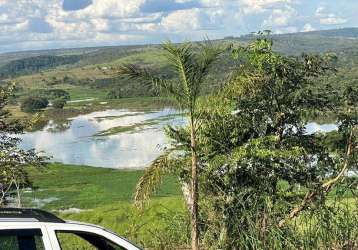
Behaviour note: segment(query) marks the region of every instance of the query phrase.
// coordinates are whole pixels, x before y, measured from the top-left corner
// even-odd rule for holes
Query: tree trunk
[[[347,142],[346,158],[344,162],[344,164],[338,175],[334,178],[322,184],[319,189],[307,193],[305,197],[299,206],[295,207],[286,218],[282,219],[279,223],[280,228],[284,226],[288,220],[290,220],[296,217],[306,208],[308,204],[312,203],[322,192],[326,195],[330,192],[333,188],[344,176],[349,167],[350,159],[353,149],[353,142],[354,134],[353,129],[355,128],[352,128],[348,137]]]
[[[2,188],[0,193],[1,193],[0,197],[1,195],[0,200],[0,207],[2,207],[5,200],[5,196],[6,194]]]
[[[191,140],[192,162],[192,186],[191,184],[192,192],[192,199],[191,220],[191,227],[192,250],[198,250],[199,248],[199,238],[198,217],[198,203],[199,199],[198,180],[198,162],[196,149],[196,131],[193,117],[191,115]]]
[[[181,183],[181,187],[182,191],[185,201],[186,204],[189,212],[191,213],[191,211],[193,203],[192,197],[191,184],[181,180],[179,180]]]
[[[15,183],[17,195],[17,207],[20,208],[22,207],[21,196],[20,184],[16,182]]]
[[[10,189],[13,183],[12,180],[6,188],[6,185],[5,184],[1,184],[1,190],[0,207],[1,207],[5,206],[6,198],[6,196]]]

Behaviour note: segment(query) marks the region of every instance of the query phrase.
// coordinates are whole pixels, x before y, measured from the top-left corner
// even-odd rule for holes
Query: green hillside
[[[146,45],[141,46],[119,46],[88,48],[81,48],[35,51],[16,52],[0,54],[0,73],[4,71],[17,73],[17,75],[22,74],[35,72],[39,70],[43,70],[65,64],[71,64],[73,68],[81,66],[101,64],[108,63],[112,63],[126,57],[134,55],[140,61],[141,57],[154,59],[154,55],[151,57],[151,52],[156,51],[159,45]],[[287,54],[299,54],[303,52],[308,53],[341,52],[349,54],[350,51],[358,48],[358,28],[345,28],[343,29],[317,31],[275,35],[271,35],[275,45],[275,50]],[[45,66],[39,67],[33,64],[28,63],[35,59],[45,59],[48,58],[54,58],[58,59],[69,58],[76,58],[77,60],[68,60],[54,64],[49,59],[49,64],[47,68]],[[228,37],[217,42],[222,42],[245,43],[255,39],[255,35],[246,35],[239,37]],[[25,64],[22,72],[15,72],[15,68],[21,63]]]
[[[159,45],[148,45],[146,46],[121,46],[90,48],[67,49],[10,53],[0,55],[0,75],[3,74],[3,81],[12,81],[16,83],[18,89],[13,104],[13,110],[18,109],[22,99],[33,94],[35,90],[62,89],[68,92],[71,100],[93,98],[105,100],[139,97],[149,97],[158,96],[157,92],[137,81],[131,81],[120,78],[116,75],[116,67],[123,63],[131,63],[153,68],[157,75],[167,71],[167,62]],[[338,70],[337,75],[322,79],[321,84],[330,83],[335,90],[339,91],[347,84],[358,81],[358,28],[343,29],[279,35],[271,35],[275,50],[287,55],[298,55],[302,53],[312,53],[317,54],[330,53],[337,56],[336,66]],[[204,93],[209,93],[212,89],[216,89],[224,84],[233,62],[228,55],[224,55],[214,67],[213,71],[209,76],[207,83],[204,87]],[[224,44],[246,44],[255,38],[254,34],[240,37],[228,37],[214,42]],[[165,77],[172,77],[168,73]]]
[[[12,61],[0,67],[0,78],[5,78],[19,75],[28,74],[48,69],[55,68],[58,66],[77,63],[81,58],[81,56],[77,55],[58,56],[42,55],[41,56],[31,57]]]
[[[341,28],[343,29],[322,30],[318,31],[304,32],[286,34],[272,35],[273,39],[277,42],[283,43],[277,49],[290,47],[294,44],[303,46],[300,48],[295,46],[293,51],[298,52],[302,51],[302,48],[308,49],[309,48],[317,52],[324,50],[322,47],[322,42],[326,44],[325,49],[332,50],[346,48],[353,46],[357,46],[358,28]],[[136,52],[149,48],[158,47],[158,45],[138,45],[136,46],[113,46],[99,47],[77,48],[73,48],[49,50],[40,50],[30,51],[12,52],[0,54],[0,66],[12,61],[32,57],[40,56],[44,55],[51,56],[78,55],[83,55],[82,63],[84,64],[109,62],[110,61],[118,59],[122,55],[127,53]],[[251,40],[255,37],[252,35],[247,35],[238,37],[232,36],[222,40],[231,40],[246,41]]]

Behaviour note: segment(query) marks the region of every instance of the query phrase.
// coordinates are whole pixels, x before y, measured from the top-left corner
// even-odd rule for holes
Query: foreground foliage
[[[10,197],[10,193],[15,190],[17,198],[16,197],[17,206],[21,207],[21,191],[26,186],[30,186],[30,181],[26,169],[30,166],[41,166],[44,159],[43,157],[39,157],[33,150],[23,150],[19,148],[20,139],[15,137],[16,134],[22,133],[24,126],[17,121],[10,119],[10,113],[5,108],[11,95],[13,90],[13,86],[6,86],[4,87],[0,87],[0,207],[5,205],[8,201]]]
[[[324,56],[306,55],[287,57],[274,52],[270,40],[263,37],[247,46],[234,48],[232,52],[237,65],[231,75],[230,80],[221,90],[202,100],[197,122],[198,126],[196,132],[197,140],[196,149],[201,197],[200,202],[200,221],[201,243],[203,247],[213,249],[239,249],[284,248],[288,243],[294,248],[301,248],[314,233],[304,226],[319,220],[322,214],[331,216],[332,222],[314,230],[329,234],[330,226],[338,228],[338,235],[346,229],[352,232],[336,242],[321,240],[322,235],[317,235],[315,247],[332,246],[340,241],[355,245],[356,228],[349,221],[355,218],[356,204],[350,209],[341,210],[339,196],[333,205],[327,203],[327,197],[336,186],[340,187],[348,181],[352,183],[348,191],[353,193],[357,184],[354,178],[345,181],[348,171],[357,171],[356,156],[356,135],[357,115],[354,111],[356,92],[355,86],[349,88],[341,95],[332,97],[325,92],[330,88],[316,88],[317,81],[325,81],[323,76],[335,73],[335,68],[331,66],[332,59],[331,55]],[[189,127],[168,128],[167,132],[172,141],[172,145],[168,151],[157,159],[138,183],[136,198],[140,200],[146,199],[153,192],[166,174],[175,174],[181,180],[190,180],[191,151],[193,147],[190,139],[191,131]],[[308,115],[323,113],[328,111],[336,114],[342,143],[336,145],[333,151],[325,143],[325,135],[317,133],[307,134],[304,126],[309,122]],[[317,208],[312,216],[306,214],[312,207]],[[188,196],[184,185],[183,190],[184,197]],[[298,239],[296,232],[304,232]],[[293,221],[298,221],[298,227],[294,226]],[[313,93],[310,88],[320,89]],[[333,223],[338,218],[338,224]]]
[[[34,190],[24,193],[24,206],[37,206],[56,213],[61,217],[65,219],[87,222],[104,226],[148,249],[188,249],[190,244],[190,218],[180,193],[180,186],[174,177],[168,177],[156,194],[143,210],[136,209],[131,202],[134,188],[144,171],[114,170],[110,169],[58,164],[51,164],[44,171],[40,171],[35,168],[30,169],[29,176],[33,182]],[[356,200],[348,188],[353,182],[348,181],[339,188],[335,188],[327,200],[325,207],[312,206],[310,210],[304,212],[284,229],[270,227],[267,233],[267,245],[274,249],[315,249],[334,246],[338,249],[349,244],[353,244],[358,232],[356,224],[357,214]],[[256,239],[257,226],[255,215],[255,211],[247,211],[246,216],[251,219],[252,232],[246,231],[241,237],[240,249],[263,249],[262,242]],[[279,187],[284,192],[288,186],[284,183],[280,183]],[[218,249],[214,245],[211,249]],[[52,181],[56,176],[56,182]],[[345,240],[350,237],[351,241]]]

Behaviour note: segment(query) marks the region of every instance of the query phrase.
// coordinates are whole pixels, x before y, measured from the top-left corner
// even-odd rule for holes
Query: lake
[[[157,157],[161,154],[163,145],[167,143],[163,128],[167,124],[173,125],[185,123],[184,117],[176,115],[175,109],[165,108],[164,109],[147,112],[135,112],[124,109],[118,110],[109,110],[82,115],[70,119],[63,123],[55,123],[51,121],[42,129],[38,131],[25,133],[19,137],[23,140],[21,146],[26,149],[34,148],[37,151],[43,151],[45,155],[52,156],[51,161],[69,164],[87,165],[91,166],[111,168],[143,168],[147,166]]]
[[[37,151],[43,151],[45,155],[52,156],[51,161],[72,164],[121,169],[128,168],[144,168],[148,165],[163,152],[162,147],[168,142],[162,128],[166,125],[181,125],[185,124],[185,118],[178,115],[175,109],[169,108],[143,112],[124,109],[117,110],[113,109],[78,116],[61,123],[57,123],[50,121],[43,129],[33,132],[29,132],[19,136],[23,140],[21,146],[26,149],[34,148]],[[324,132],[329,132],[337,129],[336,124],[325,124],[321,125],[315,122],[307,123],[306,129],[307,133]]]

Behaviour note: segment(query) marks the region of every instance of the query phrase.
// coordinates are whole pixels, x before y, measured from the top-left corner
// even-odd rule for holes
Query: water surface
[[[69,164],[87,165],[92,166],[112,168],[143,168],[147,166],[157,157],[162,153],[162,147],[167,141],[163,129],[166,124],[171,124],[171,125],[184,123],[184,118],[176,115],[175,110],[168,108],[149,112],[135,112],[127,110],[110,110],[81,115],[59,124],[51,121],[42,129],[34,132],[30,132],[20,136],[22,140],[22,147],[26,149],[34,148],[37,151],[43,151],[47,155],[52,157],[51,161]],[[101,135],[105,132],[105,136]]]
[[[320,124],[315,122],[311,122],[307,124],[305,128],[307,134],[322,133],[326,133],[339,130],[338,129],[338,127],[336,124],[332,123],[324,124]]]
[[[131,111],[126,109],[101,111],[75,117],[59,123],[51,121],[42,129],[34,132],[30,132],[20,136],[22,140],[22,147],[26,149],[34,148],[37,151],[42,151],[47,155],[52,157],[50,161],[69,164],[85,165],[110,168],[144,168],[148,165],[163,152],[162,147],[168,142],[162,128],[166,125],[179,125],[185,123],[185,118],[178,116],[175,109],[167,108],[146,112]],[[311,122],[306,125],[306,134],[312,134],[318,132],[330,132],[338,129],[336,124],[319,124],[315,122]]]

